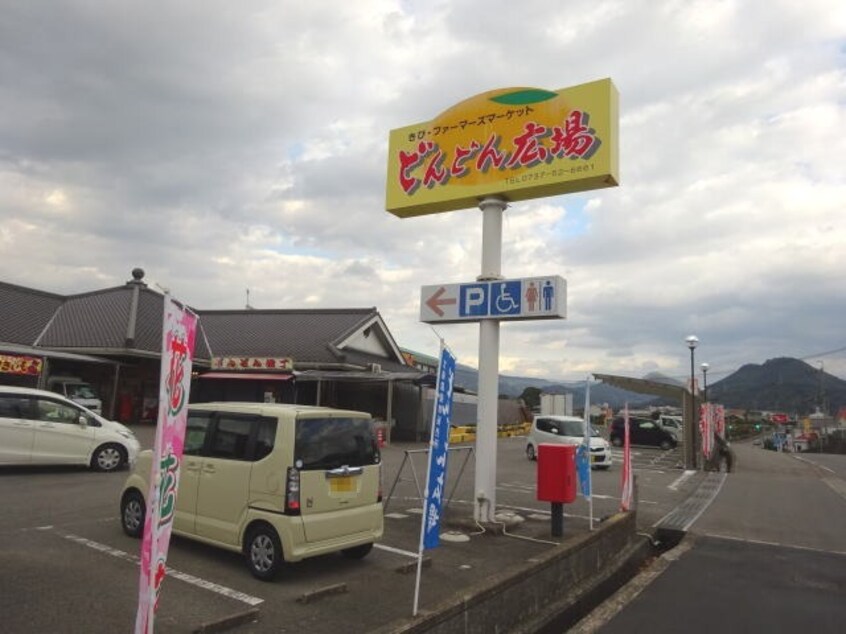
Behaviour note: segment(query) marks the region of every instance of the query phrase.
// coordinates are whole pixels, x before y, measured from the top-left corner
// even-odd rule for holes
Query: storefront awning
[[[262,381],[286,381],[291,380],[295,377],[291,374],[255,373],[229,372],[208,372],[198,376],[199,379],[226,379]]]

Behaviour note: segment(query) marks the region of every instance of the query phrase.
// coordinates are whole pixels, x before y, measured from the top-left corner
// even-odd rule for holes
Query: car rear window
[[[378,464],[380,457],[373,432],[371,419],[363,418],[305,418],[296,420],[295,463],[302,470],[334,469],[344,466],[354,467]]]

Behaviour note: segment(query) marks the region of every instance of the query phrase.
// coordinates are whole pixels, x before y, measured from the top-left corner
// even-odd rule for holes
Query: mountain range
[[[721,380],[708,385],[708,399],[731,408],[772,411],[781,411],[803,415],[813,412],[818,405],[826,412],[835,413],[842,407],[846,407],[846,381],[794,358],[782,357],[768,360],[762,364],[747,364]],[[526,377],[499,375],[499,395],[514,398],[519,397],[527,387],[539,388],[542,392],[556,394],[573,393],[575,408],[582,408],[586,382],[563,381]],[[591,382],[591,403],[596,404],[606,403],[616,410],[626,403],[633,407],[664,404],[677,405],[681,403],[669,403],[650,395],[631,392],[598,382]],[[478,390],[478,373],[474,368],[459,365],[456,372],[456,384],[474,392]],[[685,383],[658,373],[654,372],[642,377],[653,381],[681,385]]]

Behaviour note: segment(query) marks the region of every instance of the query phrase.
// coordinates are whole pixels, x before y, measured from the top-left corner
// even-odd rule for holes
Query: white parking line
[[[167,575],[187,583],[253,606],[261,604],[264,600],[200,578],[171,568],[167,566]],[[124,551],[72,534],[61,534],[63,538],[136,565],[140,565],[140,558]]]
[[[671,490],[676,491],[681,484],[698,472],[695,470],[687,470],[673,482],[667,487]]]
[[[413,552],[377,543],[373,545],[376,548],[384,551],[406,556],[416,559],[418,558],[418,554]]]

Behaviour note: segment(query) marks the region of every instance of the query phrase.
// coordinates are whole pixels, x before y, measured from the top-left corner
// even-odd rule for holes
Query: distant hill
[[[676,386],[685,386],[686,383],[658,372],[651,372],[643,377],[644,379],[659,383]]]
[[[554,381],[540,378],[499,375],[499,394],[514,398],[519,397],[527,387],[540,388],[543,392],[554,394],[572,393],[574,397],[574,408],[580,409],[584,406],[585,390],[585,382],[576,382]],[[591,404],[600,404],[607,403],[615,410],[622,408],[627,401],[630,406],[642,406],[652,401],[654,396],[635,393],[597,382],[591,382]],[[455,384],[474,392],[478,392],[478,373],[475,369],[458,364],[456,372]]]
[[[781,411],[803,415],[814,412],[822,394],[828,411],[836,411],[846,404],[846,381],[821,371],[798,359],[782,357],[768,360],[763,365],[747,364],[725,378],[708,386],[708,399],[733,408],[772,411]]]
[[[708,386],[708,399],[731,408],[772,411],[781,411],[803,415],[815,411],[822,388],[826,411],[835,412],[846,405],[846,381],[823,372],[798,359],[785,357],[771,359],[760,365],[748,364],[727,377]],[[584,382],[559,381],[537,378],[499,375],[499,394],[514,398],[520,396],[526,387],[535,387],[552,394],[572,393],[574,397],[574,408],[582,408],[584,401]],[[594,381],[591,385],[591,403],[596,404],[607,403],[617,411],[627,403],[634,408],[664,402],[654,396],[630,392]],[[478,374],[475,369],[459,364],[456,374],[456,384],[474,392],[478,392]],[[685,383],[654,371],[642,378],[679,386]]]

